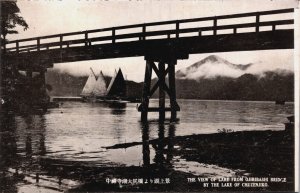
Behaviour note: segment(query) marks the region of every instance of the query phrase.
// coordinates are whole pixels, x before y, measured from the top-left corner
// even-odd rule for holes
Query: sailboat
[[[96,97],[98,99],[104,99],[106,95],[106,84],[103,73],[102,72],[101,70],[98,76],[97,80],[94,87],[93,93]]]
[[[91,71],[89,76],[83,89],[80,95],[81,96],[82,96],[84,100],[86,100],[92,98],[93,98],[93,91],[97,80],[96,79],[95,73],[93,71],[91,67],[90,69]]]
[[[83,89],[80,95],[82,96],[84,100],[92,101],[95,102],[97,98],[100,98],[105,96],[106,94],[106,85],[102,71],[100,71],[98,78],[96,76],[91,67],[90,69],[91,71],[89,76]]]
[[[111,101],[120,102],[129,102],[124,100],[126,97],[126,91],[127,91],[126,87],[126,83],[122,72],[120,68],[117,73],[117,71],[116,70],[113,77],[110,82],[109,86],[108,86],[106,94],[106,98]]]

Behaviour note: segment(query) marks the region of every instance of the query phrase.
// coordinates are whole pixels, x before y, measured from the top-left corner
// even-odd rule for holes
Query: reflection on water
[[[143,149],[142,153],[143,155],[143,162],[144,166],[149,166],[150,164],[150,156],[149,139],[149,125],[147,124],[141,124],[142,132]]]
[[[154,164],[158,166],[162,166],[171,165],[171,163],[173,156],[172,152],[174,148],[173,141],[173,139],[175,135],[175,125],[174,123],[170,124],[168,124],[168,135],[166,138],[165,135],[166,129],[164,124],[158,123],[158,137],[156,141],[150,145],[149,138],[149,123],[147,122],[142,123],[141,121],[142,135],[142,141],[143,151],[142,149],[143,157],[143,166],[149,166],[150,164]],[[153,151],[154,156],[153,157],[153,162],[149,161],[151,160],[150,152],[150,146]]]
[[[149,113],[149,123],[140,123],[140,115],[136,109],[136,104],[116,104],[94,103],[66,102],[56,109],[51,109],[45,114],[36,115],[32,114],[17,116],[6,116],[1,120],[0,147],[0,157],[1,187],[7,192],[33,192],[32,187],[37,191],[47,190],[56,191],[65,190],[86,182],[88,176],[103,176],[113,172],[108,168],[140,167],[151,168],[156,167],[164,176],[166,171],[174,170],[194,174],[192,175],[222,176],[235,175],[234,171],[206,164],[188,162],[173,154],[177,148],[174,144],[174,137],[177,136],[206,133],[213,133],[223,128],[236,130],[242,130],[283,129],[283,124],[285,117],[293,113],[293,103],[280,106],[266,102],[201,101],[180,100],[181,110],[178,116],[181,120],[177,123],[158,124],[157,113]],[[135,143],[137,145],[130,145],[126,148],[110,149],[104,148],[118,144],[130,144]],[[150,105],[156,106],[159,101],[152,101]],[[68,171],[68,177],[63,175]]]

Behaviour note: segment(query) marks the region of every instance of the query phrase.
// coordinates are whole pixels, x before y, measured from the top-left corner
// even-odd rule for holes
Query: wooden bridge
[[[199,18],[167,21],[123,26],[76,32],[45,36],[16,40],[7,42],[2,49],[5,51],[5,62],[16,67],[19,70],[27,71],[29,76],[35,71],[43,73],[55,63],[70,62],[111,58],[132,57],[141,56],[145,57],[146,65],[142,103],[137,110],[142,111],[142,119],[147,119],[147,113],[151,111],[159,111],[161,120],[165,119],[165,111],[171,111],[171,119],[176,118],[176,111],[181,110],[176,102],[175,79],[175,66],[178,59],[187,59],[189,54],[221,52],[278,49],[294,49],[294,44],[293,15],[294,9],[284,9],[280,10],[276,10]],[[159,90],[159,108],[149,108],[149,99],[158,88]],[[152,71],[154,71],[158,78],[158,82],[151,88]],[[165,92],[170,96],[170,108],[165,108]],[[165,78],[168,75],[169,82],[168,87],[165,82]],[[285,19],[272,19],[273,16],[283,18]]]

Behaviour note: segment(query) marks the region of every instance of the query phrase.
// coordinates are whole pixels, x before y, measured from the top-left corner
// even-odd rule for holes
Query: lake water
[[[35,179],[35,171],[41,170],[37,160],[43,159],[50,160],[54,163],[59,162],[92,165],[93,167],[142,166],[144,161],[142,145],[136,145],[128,148],[112,149],[104,148],[112,145],[143,141],[143,125],[140,121],[140,113],[137,112],[135,103],[130,103],[123,107],[99,103],[67,102],[62,102],[59,108],[49,109],[45,114],[14,116],[10,119],[9,126],[1,131],[0,135],[1,143],[0,152],[6,160],[1,163],[1,169],[14,174],[17,169],[26,174],[27,183],[17,181],[13,187],[13,192],[38,192],[44,189],[55,192],[67,189],[81,183],[73,179],[66,181],[64,188],[54,183],[55,177],[44,175],[45,185],[41,185],[42,177],[37,187]],[[178,136],[209,133],[215,133],[223,129],[229,129],[234,131],[251,130],[281,130],[285,128],[283,123],[287,121],[286,117],[292,115],[294,111],[294,103],[288,103],[284,105],[277,105],[273,102],[212,101],[196,100],[178,100],[181,110],[178,114],[179,122],[170,124],[167,120],[163,126],[165,130],[162,136]],[[176,170],[199,175],[204,172],[211,176],[229,176],[234,175],[235,171],[216,166],[186,161],[174,156],[174,166]],[[161,128],[158,123],[158,113],[149,113],[148,123],[149,139],[155,139],[162,135]],[[155,155],[154,149],[150,147],[150,163],[153,163]],[[149,106],[158,106],[158,100],[152,100]],[[166,117],[170,116],[167,112]]]

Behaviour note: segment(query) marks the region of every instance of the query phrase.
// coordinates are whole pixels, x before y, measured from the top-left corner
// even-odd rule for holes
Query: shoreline
[[[186,136],[177,136],[171,139],[168,137],[161,139],[157,139],[149,140],[148,143],[153,146],[164,146],[172,143],[173,146],[179,147],[172,150],[173,156],[179,156],[187,161],[216,165],[220,167],[236,170],[243,170],[251,177],[286,178],[286,183],[270,183],[266,190],[278,190],[291,191],[294,187],[294,138],[292,134],[284,130],[276,131],[271,130],[259,131],[239,131],[235,132],[228,130],[230,131],[220,131],[219,133],[190,135]],[[131,143],[118,144],[105,148],[109,149],[127,148],[139,145],[143,145],[143,142],[135,142]]]
[[[275,101],[269,100],[270,101],[260,100],[224,100],[207,99],[184,98],[177,98],[177,100],[181,100],[198,101],[218,101],[235,102],[254,102],[254,103],[256,102],[260,103],[258,102],[265,103],[274,103],[275,105]],[[51,98],[65,99],[65,101],[69,101],[67,100],[69,97],[71,102],[72,100],[73,99],[78,99],[82,97],[80,96],[57,96],[51,95],[50,98],[53,99]],[[295,101],[285,101],[286,104],[294,104]],[[151,100],[159,100],[159,98],[151,98]],[[168,98],[167,100],[169,100]]]

